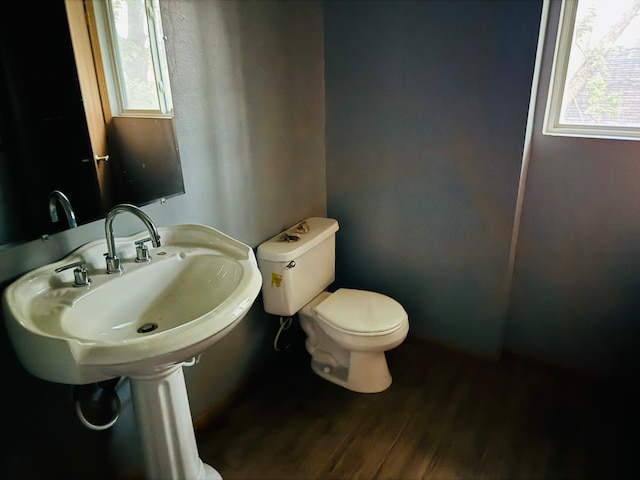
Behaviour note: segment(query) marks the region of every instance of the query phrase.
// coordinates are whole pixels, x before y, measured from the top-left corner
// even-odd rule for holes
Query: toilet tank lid
[[[257,259],[276,262],[287,262],[299,257],[315,246],[335,233],[339,228],[338,223],[335,219],[320,217],[311,217],[297,223],[258,246],[257,255]],[[284,236],[288,236],[288,241]]]

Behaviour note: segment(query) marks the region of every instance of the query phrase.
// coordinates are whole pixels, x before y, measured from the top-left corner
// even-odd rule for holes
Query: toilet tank
[[[335,234],[339,227],[335,219],[319,217],[311,217],[289,228],[258,246],[257,253],[258,265],[263,277],[262,290],[264,309],[267,313],[282,316],[290,316],[294,314],[332,283],[335,278]]]

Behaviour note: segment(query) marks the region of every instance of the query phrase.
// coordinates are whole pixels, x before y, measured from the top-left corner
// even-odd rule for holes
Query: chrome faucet
[[[64,193],[58,190],[55,190],[50,193],[49,198],[49,209],[50,217],[52,222],[59,222],[56,204],[56,199],[62,207],[66,215],[68,223],[70,228],[76,228],[77,224],[74,211],[68,198]]]
[[[113,222],[116,216],[122,212],[128,212],[134,214],[142,221],[149,232],[153,246],[157,248],[161,246],[160,236],[154,223],[149,216],[136,206],[129,204],[118,204],[111,209],[108,213],[105,222],[105,228],[106,240],[108,252],[105,254],[108,274],[122,272],[120,261],[116,254],[115,245],[115,238],[113,232]]]

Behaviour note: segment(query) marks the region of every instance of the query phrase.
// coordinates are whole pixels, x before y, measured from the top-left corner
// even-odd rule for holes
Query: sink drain
[[[153,331],[158,328],[158,324],[154,323],[146,323],[137,329],[138,334],[139,333],[148,333]]]

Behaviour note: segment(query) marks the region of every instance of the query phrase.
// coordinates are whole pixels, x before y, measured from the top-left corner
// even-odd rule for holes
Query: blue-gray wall
[[[431,1],[353,2],[330,1],[325,4],[325,57],[328,214],[339,219],[341,226],[337,242],[339,283],[378,291],[396,297],[409,312],[410,332],[495,358],[500,353],[508,300],[507,285],[508,261],[541,8],[541,1]]]
[[[169,37],[168,53],[175,107],[177,131],[185,176],[187,195],[177,198],[174,207],[176,221],[207,223],[254,247],[283,229],[306,217],[326,214],[322,10],[318,2],[218,2],[191,0],[174,0],[162,3],[165,34]],[[245,322],[233,332],[234,336],[217,349],[227,348],[223,357],[209,356],[211,367],[188,371],[199,379],[191,383],[192,407],[197,413],[211,407],[212,401],[235,384],[253,363],[252,353],[270,347],[272,339],[264,336],[274,334],[278,320],[263,313],[259,300],[252,310],[256,321]],[[210,376],[216,371],[231,381],[221,385]],[[225,364],[236,368],[221,368]]]
[[[296,2],[171,0],[161,2],[175,108],[175,122],[187,194],[143,208],[159,226],[181,223],[201,223],[210,225],[253,247],[305,217],[326,215],[322,6],[317,2]],[[93,472],[103,472],[107,461],[122,477],[141,467],[142,459],[127,385],[120,391],[123,403],[122,417],[107,435],[81,428],[68,403],[68,389],[34,379],[20,368],[2,330],[3,359],[7,356],[11,366],[8,384],[13,385],[11,410],[21,421],[13,423],[16,431],[4,429],[3,438],[22,439],[26,431],[36,439],[20,442],[9,441],[0,458],[0,476],[8,478],[24,476],[39,468],[33,461],[33,444],[58,462],[52,472],[60,471],[60,477],[69,477],[69,467],[78,470],[77,477],[91,477]],[[259,298],[247,317],[226,338],[203,353],[199,365],[184,370],[193,417],[199,417],[236,390],[273,352],[272,345],[279,319],[265,314]],[[6,282],[31,269],[59,259],[81,244],[104,236],[104,222],[100,221],[52,236],[47,242],[38,240],[0,251],[0,281]],[[143,227],[134,216],[121,215],[114,224],[116,236],[137,232]]]
[[[624,375],[631,379],[638,378],[635,369],[640,359],[640,191],[640,142],[542,136],[541,132],[561,2],[553,1],[550,5],[542,62],[529,161],[525,166],[526,180],[523,184],[523,205],[516,252],[516,258],[504,347],[521,354],[582,371]]]

